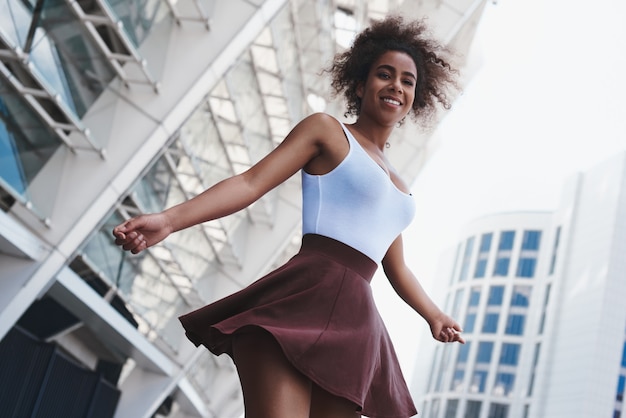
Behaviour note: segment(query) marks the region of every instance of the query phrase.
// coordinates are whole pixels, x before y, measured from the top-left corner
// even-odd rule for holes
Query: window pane
[[[486,268],[487,264],[487,259],[479,259],[476,264],[476,268],[474,274],[474,278],[481,278],[485,277]]]
[[[532,289],[530,286],[514,286],[511,298],[511,306],[529,307],[529,301]]]
[[[475,287],[471,289],[471,290],[469,302],[469,306],[478,306],[480,300],[481,288],[479,287]]]
[[[525,315],[510,314],[507,320],[507,323],[505,333],[511,335],[523,335],[524,331],[525,319]]]
[[[506,343],[502,343],[502,349],[500,357],[500,365],[506,365],[517,366],[519,358],[520,344]]]
[[[515,231],[503,231],[500,235],[500,239],[498,247],[499,250],[511,250],[513,247],[514,239],[515,235]]]
[[[536,258],[532,257],[533,258],[525,257],[520,257],[518,264],[517,273],[516,272],[517,277],[524,277],[531,278],[534,276],[536,264]]]
[[[466,342],[466,344],[461,345],[458,352],[457,359],[457,363],[463,363],[467,362],[470,346],[470,342]]]
[[[541,231],[532,230],[528,231],[524,231],[522,243],[522,250],[538,250],[539,248],[541,236]]]
[[[493,275],[496,276],[507,276],[510,262],[510,258],[508,257],[500,257],[496,259],[496,260],[494,268],[494,271]]]
[[[511,373],[499,373],[496,375],[496,379],[492,393],[497,396],[507,396],[512,393],[515,380],[515,375]]]
[[[551,258],[549,271],[549,275],[553,275],[556,264],[558,250],[561,230],[560,226],[556,228],[555,237],[553,245]]]
[[[498,325],[499,315],[498,313],[488,313],[487,315],[486,313],[484,320],[482,330],[483,333],[495,333],[497,330]]]
[[[481,401],[468,401],[466,405],[466,409],[465,413],[464,418],[479,418],[480,414],[481,406],[482,405]]]
[[[462,281],[467,279],[468,273],[470,266],[470,261],[472,253],[474,241],[474,237],[467,238],[467,240],[463,258],[459,280]]]
[[[509,406],[510,405],[504,404],[491,403],[489,411],[488,418],[508,418],[508,414]]]
[[[477,356],[476,361],[478,363],[490,363],[493,349],[493,342],[480,342],[479,344]]]
[[[475,330],[474,329],[476,318],[476,314],[474,313],[468,313],[466,316],[465,323],[463,327],[463,332],[467,333],[471,333]]]
[[[480,249],[480,253],[482,253],[489,252],[491,244],[492,238],[492,233],[486,233],[488,234],[484,234],[481,236]]]
[[[477,370],[473,372],[470,388],[470,393],[484,393],[487,379],[488,375],[488,372],[483,370]]]
[[[456,418],[456,414],[458,409],[458,405],[459,401],[455,399],[453,400],[448,400],[447,402],[445,414],[444,418]]]
[[[486,303],[490,306],[500,306],[502,305],[504,290],[504,286],[492,286],[489,292],[488,303]]]

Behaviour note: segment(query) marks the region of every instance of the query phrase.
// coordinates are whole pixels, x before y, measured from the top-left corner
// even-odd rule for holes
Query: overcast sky
[[[578,0],[498,0],[496,4],[488,2],[471,51],[471,61],[480,65],[461,97],[438,129],[439,145],[412,187],[418,206],[416,219],[403,236],[411,267],[430,292],[436,284],[431,281],[441,251],[455,245],[461,227],[478,216],[506,211],[525,210],[553,210],[558,203],[561,188],[566,179],[578,171],[583,171],[626,149],[626,2],[619,0],[597,0],[593,2]],[[378,304],[395,344],[409,382],[419,344],[436,344],[425,339],[423,321],[399,300],[383,282],[384,278],[378,277],[374,284]]]

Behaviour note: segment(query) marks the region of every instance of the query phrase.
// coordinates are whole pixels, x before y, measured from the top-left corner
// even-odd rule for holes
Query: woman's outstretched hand
[[[458,342],[464,344],[465,340],[461,335],[462,329],[460,325],[450,317],[442,312],[438,317],[435,318],[429,323],[432,335],[438,341],[447,343],[450,342]]]
[[[132,253],[136,254],[160,242],[168,236],[172,232],[172,228],[166,216],[163,213],[147,214],[132,218],[117,226],[112,230],[115,237],[115,244]]]

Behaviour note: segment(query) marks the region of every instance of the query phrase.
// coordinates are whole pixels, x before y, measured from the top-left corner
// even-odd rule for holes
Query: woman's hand
[[[137,254],[145,249],[154,245],[166,238],[172,231],[172,227],[164,213],[159,213],[155,214],[145,214],[128,220],[112,229],[115,237],[115,244],[132,253]]]
[[[461,335],[462,329],[459,324],[446,314],[441,313],[429,322],[431,332],[434,338],[441,342],[458,342],[463,344],[466,342]]]

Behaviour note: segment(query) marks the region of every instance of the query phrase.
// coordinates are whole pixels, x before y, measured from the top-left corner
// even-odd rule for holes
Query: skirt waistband
[[[372,259],[354,248],[334,239],[320,235],[314,234],[305,234],[302,239],[302,245],[299,253],[314,252],[330,258],[344,265],[357,273],[370,282],[378,266]]]

